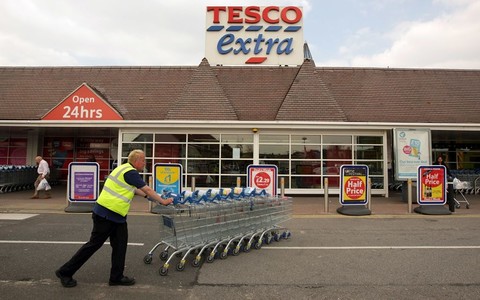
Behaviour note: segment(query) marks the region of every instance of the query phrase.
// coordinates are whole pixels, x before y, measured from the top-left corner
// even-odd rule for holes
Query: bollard
[[[195,179],[194,175],[191,179],[191,188],[192,192],[195,191]]]
[[[280,182],[281,197],[284,198],[285,196],[285,181],[284,177],[281,177]]]
[[[149,180],[148,184],[150,188],[151,187],[153,190],[153,180],[152,176],[150,176],[148,182]],[[148,201],[149,203],[149,212],[152,212],[153,206],[153,201]]]
[[[329,209],[329,203],[328,186],[328,178],[325,178],[324,181],[324,209],[325,213],[328,213]]]
[[[372,183],[371,178],[368,178],[368,195],[367,204],[368,202],[367,207],[370,211],[371,209],[371,191]]]
[[[238,177],[236,179],[236,186],[237,188],[241,187],[241,179],[242,178]]]
[[[407,181],[407,185],[408,187],[407,191],[408,207],[408,213],[412,213],[412,179],[409,178]]]

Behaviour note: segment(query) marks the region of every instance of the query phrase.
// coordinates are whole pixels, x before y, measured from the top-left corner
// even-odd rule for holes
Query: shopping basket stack
[[[290,218],[292,209],[291,199],[275,197],[268,194],[263,190],[258,190],[254,188],[230,188],[222,189],[197,190],[193,192],[185,192],[180,195],[166,194],[162,197],[172,197],[174,200],[173,204],[162,208],[160,212],[160,232],[162,240],[154,246],[144,258],[144,264],[150,264],[155,250],[161,246],[165,246],[159,258],[165,262],[158,272],[163,276],[167,275],[172,260],[176,257],[181,257],[175,268],[179,271],[184,270],[188,257],[192,256],[191,265],[195,267],[199,267],[203,257],[209,264],[217,258],[224,259],[231,255],[238,255],[241,251],[249,252],[251,248],[260,249],[263,244],[268,244],[273,240],[278,241],[283,238],[290,238],[290,232],[280,225]]]

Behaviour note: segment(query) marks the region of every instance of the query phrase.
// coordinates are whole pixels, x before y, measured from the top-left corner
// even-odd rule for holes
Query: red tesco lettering
[[[288,24],[294,24],[299,22],[302,18],[302,11],[297,7],[291,6],[285,7],[280,10],[280,7],[276,6],[269,6],[262,8],[258,6],[248,6],[243,11],[243,7],[237,6],[226,7],[224,6],[207,6],[207,12],[213,12],[213,23],[217,24],[220,23],[220,14],[228,13],[227,18],[229,24],[239,24],[243,23],[252,24],[258,23],[262,20],[267,23],[272,24],[277,24],[281,21]]]

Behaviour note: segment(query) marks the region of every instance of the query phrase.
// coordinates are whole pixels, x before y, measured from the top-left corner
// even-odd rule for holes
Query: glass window
[[[191,158],[219,158],[219,144],[189,144],[188,147],[188,157]]]
[[[222,147],[222,158],[236,158],[237,154],[239,158],[253,158],[253,145],[251,144],[244,145],[242,144],[223,144]]]
[[[287,135],[264,135],[260,134],[259,137],[260,144],[261,143],[289,143],[289,136]]]
[[[289,146],[287,145],[259,145],[259,155],[260,159],[265,158],[283,158],[288,159],[289,157]]]
[[[130,143],[123,143],[122,150],[122,157],[128,157],[129,154],[132,150],[139,149],[144,151],[146,157],[152,157],[153,155],[153,145],[151,144]]]
[[[381,136],[357,136],[356,139],[356,143],[359,144],[383,144],[383,137]]]
[[[133,133],[124,133],[123,136],[123,142],[152,142],[153,140],[153,134],[149,134]]]
[[[351,159],[352,157],[352,149],[351,145],[345,145],[341,146],[333,145],[323,146],[323,159]]]
[[[368,166],[369,170],[369,175],[383,175],[383,161],[361,161],[363,162],[359,162],[359,164],[363,164]]]
[[[323,143],[326,144],[352,144],[352,136],[348,135],[323,135]]]
[[[187,172],[190,173],[217,173],[218,175],[219,165],[219,161],[217,160],[187,160]]]
[[[158,143],[185,143],[186,141],[186,135],[184,134],[156,134],[155,137],[155,141]]]
[[[320,136],[312,135],[292,135],[291,138],[291,143],[294,144],[320,144],[321,142],[321,140]]]
[[[291,173],[294,174],[316,174],[321,175],[322,173],[322,162],[320,161],[292,161],[291,164]]]
[[[234,143],[238,144],[249,143],[253,143],[253,135],[249,134],[248,135],[242,134],[222,134],[221,139],[223,144],[224,143]]]
[[[222,163],[222,174],[246,174],[247,172],[247,166],[254,163],[253,162],[252,160],[222,160],[221,165]]]
[[[183,158],[185,157],[185,153],[186,145],[184,144],[155,144],[155,157],[179,157]]]
[[[322,181],[321,177],[317,176],[292,176],[292,188],[321,188],[322,186]]]
[[[188,136],[188,142],[193,143],[212,143],[219,142],[220,140],[220,135],[202,134],[191,134],[189,135]]]
[[[356,145],[355,148],[355,158],[358,159],[383,159],[383,147],[381,146],[366,146]]]
[[[311,159],[320,159],[321,157],[321,146],[319,145],[292,145],[291,148],[291,157],[292,159],[296,158]]]

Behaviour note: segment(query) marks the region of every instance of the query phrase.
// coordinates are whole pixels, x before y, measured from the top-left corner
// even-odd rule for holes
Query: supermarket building
[[[239,177],[245,187],[247,166],[253,164],[272,164],[278,166],[278,175],[284,179],[286,194],[325,194],[325,178],[329,181],[330,193],[338,193],[339,171],[341,164],[367,164],[372,182],[372,194],[388,195],[388,185],[394,181],[393,172],[398,163],[394,155],[394,131],[399,128],[429,131],[430,156],[445,154],[449,169],[480,171],[480,70],[469,70],[317,67],[303,41],[303,15],[301,7],[249,7],[207,7],[206,56],[197,66],[107,67],[0,67],[0,165],[33,165],[35,156],[40,154],[48,161],[59,181],[66,181],[69,162],[86,160],[93,156],[100,165],[100,178],[104,179],[115,164],[125,160],[131,149],[144,149],[148,163],[143,176],[151,176],[155,163],[180,163],[183,167],[183,187],[190,187],[193,177],[198,188],[235,186]]]
[[[442,154],[446,156],[449,169],[480,169],[480,70],[468,70],[365,68],[334,68],[316,67],[313,59],[305,59],[301,66],[211,66],[206,58],[198,66],[184,67],[0,67],[0,164],[32,164],[37,153],[43,156],[57,172],[60,180],[66,180],[68,164],[73,161],[85,161],[92,153],[101,167],[101,179],[106,176],[116,161],[125,159],[131,149],[141,148],[146,152],[147,162],[145,176],[151,175],[154,163],[180,163],[183,167],[185,187],[189,187],[193,176],[197,187],[228,187],[235,185],[238,177],[246,184],[246,167],[251,164],[274,164],[278,166],[279,177],[284,177],[286,194],[324,194],[324,178],[329,178],[332,193],[338,192],[339,167],[344,164],[368,164],[373,185],[372,194],[388,195],[388,185],[393,179],[392,172],[394,165],[392,133],[395,128],[429,129],[431,133],[432,155]]]

